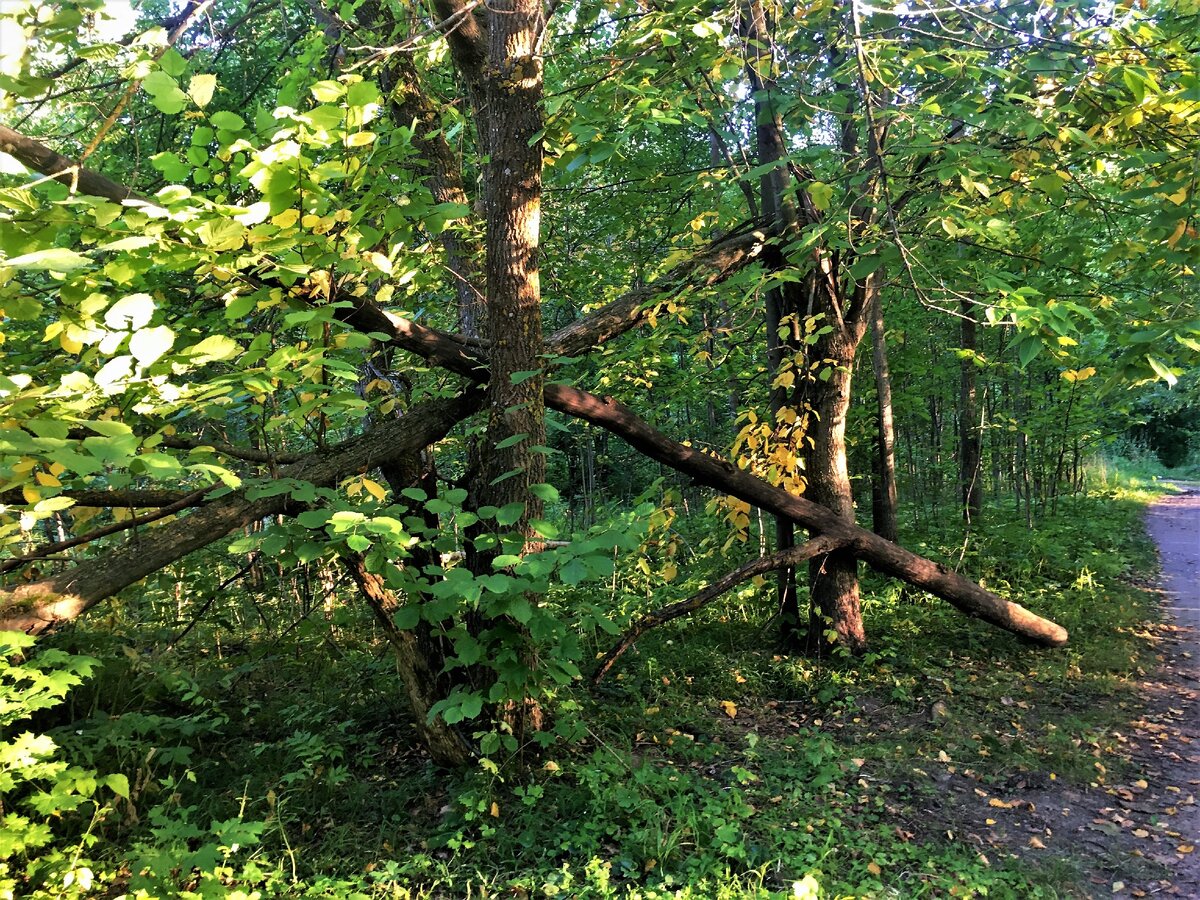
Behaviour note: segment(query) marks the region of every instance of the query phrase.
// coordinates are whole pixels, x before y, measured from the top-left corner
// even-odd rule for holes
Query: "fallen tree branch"
[[[792,520],[814,533],[843,540],[846,550],[875,568],[949,601],[967,615],[980,618],[1043,646],[1059,646],[1067,640],[1066,629],[978,586],[939,563],[924,558],[838,517],[826,508],[776,488],[724,460],[700,452],[666,437],[618,402],[563,385],[547,384],[544,397],[548,406],[612,431],[640,452],[704,484]],[[387,313],[371,300],[334,296],[350,304],[339,310],[339,319],[361,331],[387,333],[391,342],[478,383],[487,383],[486,362],[473,354],[467,341]],[[648,297],[635,291],[551,336],[546,345],[548,355],[574,355],[637,325]],[[716,264],[708,282],[717,282],[760,256],[765,239],[755,231],[710,246],[710,257]],[[43,630],[62,618],[71,618],[117,590],[91,586],[86,598],[74,594],[41,607],[52,619],[28,618],[29,630]],[[50,158],[64,159],[38,143],[0,126],[0,147],[37,171]],[[132,195],[112,181],[81,169],[66,178],[79,178],[79,190],[84,190],[85,174],[98,195],[120,200]],[[9,598],[0,592],[0,627],[11,618],[4,613],[37,594],[35,584],[15,589]],[[188,540],[191,550],[209,544],[226,532]],[[133,583],[158,567],[146,569],[144,561],[120,587]],[[37,585],[72,587],[66,573]],[[450,422],[440,434],[425,441],[425,446],[440,438],[455,422]],[[462,419],[478,408],[479,398],[474,395],[474,406],[460,415]],[[696,266],[688,263],[683,268],[694,278]],[[661,280],[653,285],[655,293],[661,293]],[[414,424],[411,413],[403,422]],[[207,509],[187,518],[199,518]]]
[[[207,448],[218,454],[243,461],[273,465],[284,465],[296,463],[305,457],[304,453],[290,452],[278,452],[270,450],[238,446],[223,442],[177,435],[162,435],[161,446],[178,450],[193,450]]]
[[[623,633],[621,637],[605,655],[593,676],[593,684],[599,684],[619,658],[647,631],[699,610],[737,585],[755,576],[779,569],[793,567],[815,557],[827,554],[841,547],[843,542],[833,538],[821,536],[800,545],[753,560],[723,577],[687,599],[674,603],[641,617]]]
[[[736,497],[772,513],[788,517],[811,532],[837,540],[845,550],[880,571],[945,599],[966,615],[984,620],[1042,646],[1059,646],[1069,638],[1066,629],[965,579],[944,565],[919,556],[841,518],[827,508],[773,486],[725,460],[674,441],[645,422],[631,410],[608,396],[604,398],[564,385],[547,384],[544,398],[550,407],[602,427],[622,438],[639,452],[693,478],[698,483]]]

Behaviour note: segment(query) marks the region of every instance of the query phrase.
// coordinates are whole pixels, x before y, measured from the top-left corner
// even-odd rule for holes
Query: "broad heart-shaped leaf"
[[[218,128],[230,131],[236,131],[245,127],[245,120],[237,114],[226,111],[219,111],[214,113],[210,117],[210,121],[212,125]]]
[[[174,342],[175,336],[174,332],[167,326],[159,326],[154,328],[145,328],[134,333],[130,340],[130,351],[141,366],[148,366],[152,364],[170,350]]]
[[[199,74],[192,77],[189,83],[188,94],[197,107],[204,108],[211,102],[217,83],[217,75],[209,74]]]
[[[162,71],[153,71],[142,82],[143,89],[150,95],[152,104],[162,112],[169,115],[177,114],[183,110],[187,102],[187,96],[178,86],[174,78]]]
[[[144,328],[151,321],[155,308],[155,301],[149,294],[137,293],[121,298],[106,311],[104,317],[105,324],[111,329],[129,329],[136,330]]]
[[[186,351],[193,361],[199,363],[227,360],[237,355],[242,351],[242,347],[233,339],[225,335],[212,335],[191,347]]]
[[[70,271],[88,265],[91,261],[88,257],[68,249],[55,247],[30,253],[4,260],[0,260],[0,266],[28,270],[45,270],[63,272]]]

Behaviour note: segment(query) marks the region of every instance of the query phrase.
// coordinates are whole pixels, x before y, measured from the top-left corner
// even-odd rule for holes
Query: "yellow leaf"
[[[497,803],[493,801],[490,807],[489,813],[493,817],[499,818],[500,813],[500,809]]]
[[[386,497],[386,490],[378,483],[370,479],[365,478],[361,481],[364,488],[376,499],[380,501],[384,501]]]
[[[873,861],[870,861],[867,866],[868,871],[873,875],[878,876],[882,873],[882,869],[878,864]]]
[[[1186,231],[1187,227],[1187,221],[1181,219],[1172,234],[1167,240],[1168,247],[1174,249]]]
[[[738,706],[732,701],[724,700],[719,703],[721,708],[730,719],[736,718],[738,711]]]
[[[670,582],[677,576],[678,570],[677,566],[673,563],[667,563],[662,570],[662,576],[665,581]]]
[[[1030,838],[1028,844],[1031,848],[1038,849],[1046,849],[1046,845],[1036,836]]]
[[[50,474],[42,472],[38,472],[35,476],[39,484],[49,487],[61,487],[61,482],[57,478]]]
[[[357,496],[362,492],[364,479],[356,480],[348,484],[346,490],[347,495],[351,497]]]
[[[996,824],[996,820],[991,818],[985,818],[985,825],[992,826]]]
[[[1182,844],[1177,847],[1178,852],[1182,854],[1190,854],[1195,851],[1194,845],[1186,844]]]
[[[788,370],[780,373],[774,380],[772,387],[777,388],[789,388],[793,387],[795,380],[795,375],[794,371]]]
[[[34,487],[30,485],[22,485],[22,494],[24,499],[27,504],[36,504],[41,498],[40,492]]]
[[[316,225],[321,221],[321,217],[314,214],[305,214],[300,220],[301,226],[305,228],[311,228]]]
[[[295,209],[288,209],[277,215],[272,218],[272,223],[278,227],[283,228],[289,228],[296,224],[300,217],[299,211]]]
[[[1140,829],[1134,829],[1132,833],[1139,838],[1145,838],[1149,837],[1149,833],[1147,830],[1138,828]]]
[[[1015,804],[1004,801],[998,798],[991,798],[989,801],[989,807],[1008,809],[1012,808]]]
[[[68,335],[65,330],[59,334],[59,341],[62,348],[65,352],[73,354],[79,353],[83,346],[82,342]]]
[[[365,146],[374,142],[376,138],[376,134],[368,131],[360,131],[346,136],[345,141],[345,146],[352,148]]]

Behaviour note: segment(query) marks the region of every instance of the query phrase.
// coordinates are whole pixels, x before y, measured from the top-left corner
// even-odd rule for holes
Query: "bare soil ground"
[[[1161,593],[1164,620],[1148,629],[1160,663],[1139,683],[1140,708],[1136,708],[1125,732],[1115,735],[1119,755],[1129,762],[1119,783],[1107,783],[1103,771],[1088,788],[1066,786],[1044,775],[1020,776],[1004,791],[993,786],[985,808],[979,801],[980,786],[964,775],[940,774],[941,790],[931,801],[929,813],[953,822],[984,852],[1009,853],[1025,857],[1054,852],[1082,867],[1088,886],[1086,896],[1167,896],[1200,899],[1200,806],[1195,799],[1200,792],[1200,485],[1178,485],[1182,493],[1162,499],[1147,514],[1147,529],[1159,549],[1163,577],[1158,584],[1148,581],[1144,588]]]

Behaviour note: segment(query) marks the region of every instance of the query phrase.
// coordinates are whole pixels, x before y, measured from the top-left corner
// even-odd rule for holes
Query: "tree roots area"
[[[1033,530],[997,511],[987,533],[963,536],[961,526],[925,527],[915,537],[927,552],[956,560],[963,573],[1051,612],[1073,635],[1065,648],[1041,649],[975,623],[875,575],[864,582],[864,607],[873,640],[865,654],[816,658],[781,652],[763,588],[750,582],[694,615],[649,632],[595,685],[585,677],[566,683],[547,711],[572,738],[506,762],[499,753],[457,773],[436,767],[419,747],[387,641],[363,605],[315,605],[288,623],[267,612],[250,582],[220,592],[182,636],[131,599],[40,641],[24,677],[10,655],[5,690],[16,696],[17,677],[80,682],[9,730],[23,740],[53,741],[35,774],[14,757],[5,764],[39,786],[54,785],[4,821],[9,857],[5,877],[17,894],[118,896],[555,897],[987,897],[1198,896],[1196,787],[1199,774],[1196,635],[1173,620],[1156,585],[1154,552],[1140,525],[1150,494],[1112,490],[1075,498]],[[639,615],[610,583],[596,586],[597,613],[626,624]],[[612,627],[582,637],[598,664],[615,639]],[[613,576],[634,585],[637,569]],[[172,597],[150,584],[147,596]]]

